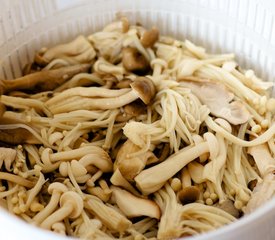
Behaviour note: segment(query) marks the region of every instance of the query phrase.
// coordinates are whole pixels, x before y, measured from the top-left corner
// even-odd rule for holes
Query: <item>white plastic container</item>
[[[268,81],[275,81],[275,2],[271,0],[190,0],[76,0],[0,0],[0,78],[10,79],[20,76],[23,66],[33,60],[34,52],[44,46],[52,46],[58,43],[70,40],[79,34],[88,34],[100,29],[106,24],[114,20],[117,13],[127,16],[133,22],[140,22],[146,26],[155,25],[161,30],[161,34],[168,34],[181,39],[187,38],[200,45],[206,47],[208,51],[217,53],[222,52],[232,52],[236,53],[238,61],[243,68],[253,68],[259,76]],[[195,240],[218,239],[224,240],[235,239],[253,240],[260,239],[275,239],[275,198],[267,204],[250,215],[232,224],[211,232],[191,239]],[[22,240],[37,239],[43,240],[50,239],[64,239],[63,237],[39,229],[29,225],[0,209],[0,239],[18,239]]]

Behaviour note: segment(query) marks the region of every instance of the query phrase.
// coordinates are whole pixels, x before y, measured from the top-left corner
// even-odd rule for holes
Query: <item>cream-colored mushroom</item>
[[[0,93],[2,94],[10,92],[16,90],[33,90],[37,92],[44,91],[52,90],[59,86],[71,78],[75,75],[82,72],[87,72],[91,65],[87,64],[76,65],[67,67],[63,67],[58,69],[41,71],[29,74],[19,78],[12,80],[0,80]]]
[[[136,197],[136,196],[124,190],[117,187],[112,186],[111,188],[113,195],[115,203],[116,203],[121,211],[128,217],[133,218],[131,217],[147,216],[153,218],[159,219],[160,217],[160,210],[157,204],[153,201],[148,199]]]
[[[16,155],[16,150],[11,148],[8,148],[0,147],[0,170],[3,164],[3,162],[7,171],[11,171],[11,166],[15,159]]]
[[[150,69],[150,65],[146,58],[135,48],[129,47],[122,49],[122,62],[124,67],[127,71],[132,72],[138,74],[144,75]]]
[[[261,176],[263,178],[268,174],[272,173],[273,170],[275,170],[275,159],[271,156],[270,151],[268,148],[267,144],[262,144],[260,145],[259,145],[251,147],[248,148],[248,152],[254,159]]]
[[[55,183],[51,183],[48,188],[48,193],[51,194],[51,198],[49,202],[45,208],[33,217],[33,222],[37,225],[41,224],[47,217],[53,213],[53,212],[57,207],[61,196],[64,192],[68,191],[67,187],[63,184],[58,182],[53,182]]]
[[[116,159],[114,163],[114,171],[118,168],[123,177],[129,181],[133,181],[134,178],[143,170],[146,165],[147,161],[152,161],[151,158],[154,161],[158,160],[157,159],[153,152],[149,151],[149,150],[144,153],[132,156],[132,155],[141,150],[141,148],[133,143],[129,140],[127,140],[120,148],[117,154]]]
[[[121,233],[128,229],[132,224],[130,220],[129,220],[122,214],[117,211],[111,207],[105,204],[98,198],[94,196],[89,195],[88,197],[87,195],[87,199],[84,204],[85,208],[92,212],[95,215],[103,222],[105,226],[106,226],[111,230],[121,232]]]
[[[168,179],[169,179],[179,171],[190,162],[201,155],[207,152],[210,152],[210,158],[214,157],[218,154],[217,149],[218,144],[216,139],[214,135],[209,132],[204,134],[204,137],[208,140],[195,146],[190,146],[182,149],[178,152],[174,154],[169,157],[164,161],[152,167],[142,171],[138,176],[134,179],[136,183],[138,188],[145,194],[149,194],[156,191],[162,187]]]
[[[119,169],[117,168],[114,172],[110,180],[113,185],[117,186],[122,187],[130,192],[135,195],[138,196],[140,195],[137,191],[124,177],[121,173]]]
[[[131,85],[131,90],[117,97],[97,98],[78,97],[77,99],[71,102],[62,104],[63,105],[53,106],[49,109],[55,114],[60,113],[77,110],[81,108],[82,109],[92,110],[97,109],[103,109],[101,110],[110,109],[114,109],[119,108],[132,102],[140,98],[145,104],[149,104],[155,95],[155,87],[153,83],[149,78],[145,77],[137,77]]]
[[[42,222],[40,226],[43,228],[48,229],[50,230],[53,224],[62,221],[63,219],[68,218],[74,219],[78,217],[81,213],[83,210],[83,201],[79,194],[76,193],[71,191],[66,191],[68,192],[63,193],[60,199],[60,208],[53,213],[49,216]]]
[[[253,190],[250,200],[248,202],[244,212],[247,214],[250,213],[259,207],[270,199],[274,196],[275,190],[275,182],[274,173],[273,173],[275,169],[275,161],[274,157],[272,157],[267,145],[266,144],[263,144],[255,146],[249,148],[248,151],[253,157],[261,176],[264,179],[260,182],[257,182],[257,184]]]
[[[213,115],[223,118],[235,125],[241,124],[246,122],[250,119],[250,115],[248,111],[244,105],[239,101],[234,100],[234,94],[228,90],[227,90],[225,86],[221,84],[212,82],[212,81],[204,79],[188,78],[183,78],[179,80],[181,86],[191,89],[194,94],[198,97],[200,101],[208,107]]]
[[[94,59],[96,55],[96,53],[92,45],[91,44],[84,36],[81,35],[77,37],[77,38],[70,42],[65,44],[58,45],[49,49],[43,49],[35,56],[35,60],[38,64],[45,65],[55,59],[62,59],[72,65],[82,63],[91,63]]]

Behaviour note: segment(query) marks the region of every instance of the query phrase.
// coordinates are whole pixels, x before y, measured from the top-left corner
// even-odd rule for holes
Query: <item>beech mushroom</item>
[[[53,182],[55,183],[51,183],[48,188],[48,193],[51,194],[51,198],[49,202],[45,208],[33,217],[33,222],[38,225],[45,220],[48,216],[52,214],[55,209],[57,208],[60,197],[64,192],[68,191],[67,187],[63,184],[58,182]]]
[[[150,69],[150,65],[146,58],[135,48],[129,47],[122,49],[122,61],[124,68],[128,71],[141,75],[146,73]]]
[[[239,218],[240,214],[240,212],[235,207],[233,201],[229,200],[231,199],[227,199],[222,202],[216,205],[219,208],[225,211],[230,214],[236,218]]]
[[[216,156],[217,152],[216,148],[218,143],[214,135],[209,132],[204,134],[204,137],[208,140],[195,146],[183,148],[178,152],[172,155],[162,162],[157,165],[142,171],[139,175],[137,175],[134,179],[136,183],[138,188],[146,195],[158,190],[163,186],[168,179],[169,179],[179,171],[190,162],[201,155],[207,152],[210,152],[210,158]]]
[[[152,46],[158,41],[159,35],[159,30],[157,28],[153,27],[152,29],[144,32],[142,36],[140,41],[142,45],[146,48],[150,47],[154,47]]]
[[[244,123],[248,121],[250,117],[250,115],[245,106],[239,101],[233,101],[234,97],[234,94],[226,89],[222,84],[212,82],[209,80],[203,80],[191,78],[183,78],[179,80],[181,86],[191,89],[194,94],[198,97],[200,101],[208,107],[213,115],[223,118],[235,125]]]
[[[54,106],[50,107],[50,109],[54,114],[71,111],[80,109],[86,109],[90,110],[99,109],[105,110],[106,109],[115,109],[121,107],[130,103],[140,98],[145,104],[149,104],[154,97],[156,92],[155,87],[153,83],[149,78],[145,77],[137,77],[131,85],[131,90],[126,93],[122,95],[117,97],[103,98],[92,98],[82,97],[72,102],[66,103],[62,105]]]
[[[150,151],[149,150],[144,153],[140,154],[136,156],[131,156],[136,152],[140,151],[140,148],[129,140],[127,140],[120,148],[118,152],[116,157],[116,161],[114,163],[114,171],[118,168],[123,177],[129,181],[133,181],[134,178],[143,170],[146,165],[147,161],[153,161],[151,160],[149,159],[157,160],[155,155]]]
[[[81,197],[77,193],[70,191],[66,191],[68,192],[63,193],[60,199],[60,208],[53,213],[49,216],[42,222],[40,226],[45,229],[49,229],[50,230],[53,224],[59,222],[64,219],[67,218],[75,219],[76,218],[80,215],[83,210],[83,201]]]
[[[35,60],[38,64],[43,65],[45,65],[50,62],[54,59],[63,59],[70,64],[89,63],[91,63],[95,57],[96,53],[93,47],[89,41],[83,36],[78,36],[77,38],[70,42],[65,44],[61,44],[56,46],[49,49],[42,49],[42,51],[35,56]]]
[[[112,192],[114,197],[114,200],[122,212],[128,217],[133,218],[131,217],[147,216],[153,218],[159,219],[160,217],[160,210],[157,204],[151,200],[137,197],[126,191],[117,187],[111,187]]]
[[[1,86],[0,90],[1,94],[4,94],[16,90],[33,90],[37,92],[44,91],[52,90],[65,82],[71,78],[75,75],[82,72],[87,72],[90,67],[90,64],[83,64],[79,65],[72,66],[59,68],[60,69],[42,71],[29,74],[19,78],[12,80],[1,80],[0,82]]]

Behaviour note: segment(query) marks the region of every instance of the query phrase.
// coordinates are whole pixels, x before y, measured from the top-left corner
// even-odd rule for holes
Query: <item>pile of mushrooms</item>
[[[187,40],[183,41],[160,35],[157,28],[147,29],[140,25],[132,25],[123,17],[90,36],[79,36],[70,42],[47,48],[42,48],[22,71],[22,77],[10,80],[0,79],[0,207],[4,208],[33,225],[64,235],[87,239],[171,239],[203,233],[230,223],[250,213],[273,197],[275,193],[275,154],[274,133],[275,99],[270,96],[269,90],[273,85],[258,78],[252,70],[242,70],[235,61],[233,54],[212,55]]]

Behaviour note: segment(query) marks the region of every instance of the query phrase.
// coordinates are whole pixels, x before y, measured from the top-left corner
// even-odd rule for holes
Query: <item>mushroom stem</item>
[[[52,105],[58,104],[68,98],[73,96],[90,97],[88,98],[95,97],[109,97],[107,98],[113,97],[117,97],[122,95],[130,91],[131,89],[129,88],[116,90],[112,89],[108,89],[97,87],[74,87],[76,88],[71,88],[64,91],[58,94],[46,102],[47,106]]]
[[[102,109],[102,110],[119,108],[132,102],[140,98],[145,104],[149,104],[154,97],[156,92],[155,87],[153,83],[149,78],[143,77],[137,77],[131,85],[132,90],[122,95],[117,97],[103,98],[80,98],[75,101],[56,106],[52,106],[50,109],[54,114],[77,110],[81,107],[81,109]]]
[[[9,173],[4,172],[0,172],[0,178],[1,180],[5,180],[16,183],[20,185],[28,188],[32,188],[34,185],[35,184],[31,181],[24,179],[24,178],[17,175],[16,175]]]
[[[85,208],[86,208],[98,217],[109,229],[114,230],[119,232],[123,232],[131,226],[133,224],[126,217],[117,211],[103,203],[100,199],[94,196],[89,195],[87,201],[85,201]]]
[[[153,218],[159,219],[161,214],[160,211],[159,207],[156,203],[151,200],[137,197],[126,191],[117,187],[112,186],[111,188],[113,193],[114,198],[116,203],[120,209],[126,216],[131,218],[132,217],[147,216]]]
[[[137,185],[140,190],[145,194],[149,194],[160,189],[164,185],[166,181],[174,175],[190,162],[201,155],[205,153],[210,151],[209,147],[209,143],[203,142],[193,147],[186,149],[185,148],[176,153],[172,155],[166,160],[155,166],[147,169],[141,172],[135,179]]]

